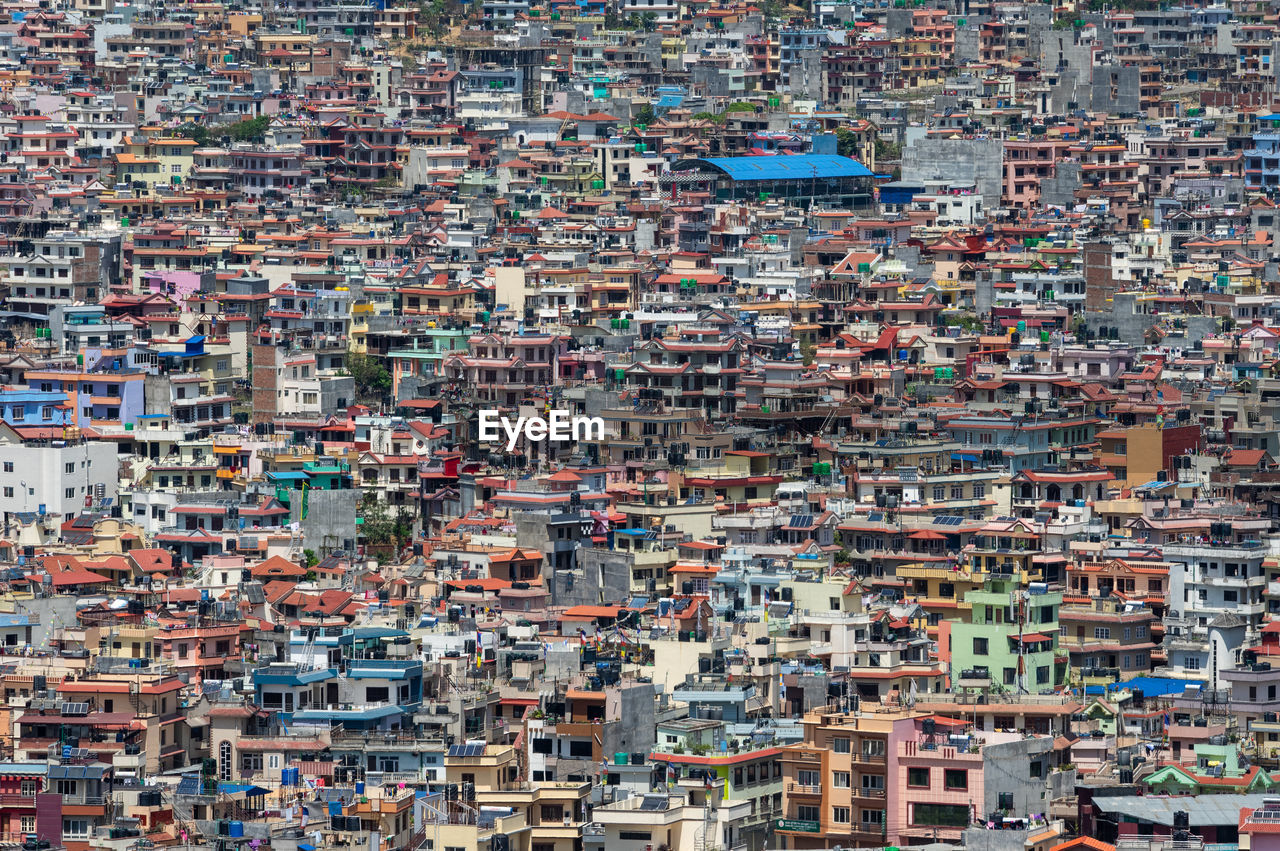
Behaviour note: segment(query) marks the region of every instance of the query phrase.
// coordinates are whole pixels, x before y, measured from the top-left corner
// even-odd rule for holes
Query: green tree
[[[837,138],[837,152],[840,156],[849,157],[856,157],[859,152],[856,134],[850,129],[841,127],[836,129],[835,133]]]
[[[655,113],[651,105],[645,104],[638,109],[634,114],[632,123],[636,125],[649,125],[655,122],[657,118]]]
[[[265,140],[265,134],[270,124],[270,116],[259,116],[254,118],[242,120],[229,125],[225,129],[225,134],[229,136],[233,142],[261,142]]]
[[[359,503],[359,516],[362,520],[361,533],[367,544],[376,546],[394,543],[396,528],[395,519],[390,515],[387,504],[372,491],[365,491]]]
[[[304,549],[303,554],[304,568],[309,571],[317,565],[319,560],[314,550],[310,549]]]
[[[353,377],[357,399],[364,403],[380,405],[385,401],[392,387],[391,375],[379,359],[351,349],[346,358],[346,371]]]
[[[875,153],[877,164],[883,160],[887,160],[891,161],[900,159],[902,155],[902,145],[898,143],[882,139],[876,139],[875,144]]]
[[[197,124],[188,122],[180,126],[176,130],[176,134],[181,137],[194,140],[200,146],[208,145],[212,140],[211,135],[207,127]]]
[[[376,547],[390,546],[397,550],[411,540],[413,533],[412,518],[403,509],[393,515],[387,503],[372,491],[364,491],[358,507],[358,516],[361,520],[360,533],[366,545]],[[380,552],[379,559],[385,559],[386,554]]]

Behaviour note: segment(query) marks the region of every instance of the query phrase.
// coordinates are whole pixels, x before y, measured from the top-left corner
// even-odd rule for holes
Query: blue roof
[[[1155,677],[1138,677],[1126,682],[1114,683],[1106,686],[1098,685],[1087,686],[1085,691],[1086,695],[1104,695],[1111,691],[1138,689],[1142,691],[1145,697],[1157,697],[1169,695],[1182,694],[1187,686],[1204,686],[1203,681]]]
[[[267,794],[269,790],[263,788],[252,784],[238,784],[227,782],[218,782],[218,794],[233,794],[244,793],[249,796],[259,796]]]
[[[309,473],[298,471],[282,471],[278,472],[267,472],[268,479],[275,481],[285,481],[310,480]]]
[[[710,165],[722,171],[735,181],[757,181],[810,178],[872,177],[874,173],[856,160],[843,156],[823,154],[798,154],[792,155],[725,157],[680,161],[671,168],[675,171],[701,163]]]
[[[1154,677],[1138,677],[1121,684],[1125,688],[1142,690],[1145,697],[1154,697],[1172,694],[1182,694],[1188,685],[1197,686],[1203,686],[1204,682],[1200,680],[1188,680]]]

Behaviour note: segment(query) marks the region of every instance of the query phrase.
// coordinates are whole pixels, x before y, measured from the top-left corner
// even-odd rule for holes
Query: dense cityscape
[[[419,0],[6,0],[0,27],[0,851],[1280,851],[1280,1],[1024,0]]]

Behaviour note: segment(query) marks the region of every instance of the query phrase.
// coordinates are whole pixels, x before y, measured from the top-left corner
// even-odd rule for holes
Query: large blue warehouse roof
[[[680,160],[671,169],[676,171],[702,164],[711,165],[736,181],[757,181],[814,178],[871,177],[873,173],[858,161],[844,156],[821,154],[798,154],[794,155],[770,155]]]

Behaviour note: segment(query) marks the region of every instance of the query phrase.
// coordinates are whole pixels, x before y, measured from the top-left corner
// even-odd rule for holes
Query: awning
[[[956,461],[966,461],[975,463],[979,460],[978,456],[968,453],[953,452],[951,455],[951,460]]]
[[[1050,636],[1040,633],[1030,633],[1024,634],[1020,637],[1023,643],[1036,643],[1051,640]]]
[[[970,722],[963,720],[955,719],[935,714],[932,718],[936,724],[941,726],[962,727],[968,726]]]
[[[946,535],[932,530],[918,530],[909,533],[906,537],[910,539],[923,540],[946,540]]]

